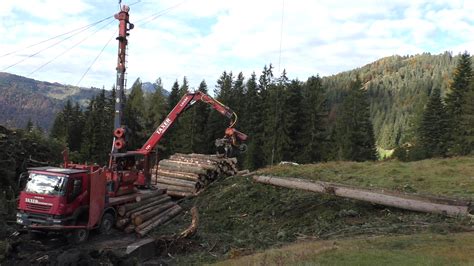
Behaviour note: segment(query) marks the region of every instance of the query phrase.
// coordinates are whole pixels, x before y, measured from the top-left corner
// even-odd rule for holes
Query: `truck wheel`
[[[86,229],[76,229],[68,233],[67,238],[68,242],[71,244],[79,244],[84,242],[88,239],[89,231]]]
[[[105,213],[102,218],[101,224],[99,230],[100,233],[103,234],[109,234],[114,224],[114,216],[110,213]]]

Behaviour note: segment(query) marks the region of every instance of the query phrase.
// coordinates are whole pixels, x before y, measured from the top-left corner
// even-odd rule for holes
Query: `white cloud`
[[[192,1],[166,0],[156,1],[146,0],[131,6],[131,23],[138,21],[130,36],[128,75],[130,85],[139,76],[145,81],[153,81],[160,76],[163,80],[165,87],[169,89],[175,80],[187,75],[192,87],[197,87],[202,79],[206,79],[211,90],[215,81],[223,71],[243,72],[248,77],[253,70],[259,74],[264,64],[273,63],[277,76],[280,44],[280,30],[282,30],[281,70],[285,67],[290,78],[297,77],[302,80],[314,74],[328,75],[358,67],[384,56],[425,52],[438,53],[448,50],[456,52],[472,49],[474,41],[473,1],[417,0],[408,1],[402,0],[317,1],[285,0],[283,24],[281,29],[282,1],[261,0],[257,1],[241,0],[210,0]],[[117,7],[116,1],[97,2],[80,0],[63,1],[59,0],[43,0],[34,2],[8,0],[0,9],[3,15],[0,21],[0,35],[5,36],[0,46],[0,50],[8,51],[87,24],[110,15]],[[38,79],[75,84],[105,43],[116,25],[111,26],[64,57],[33,76]],[[115,81],[116,41],[113,41],[80,85],[110,88]],[[25,74],[67,47],[66,44],[8,70],[15,73]],[[144,20],[176,4],[180,5],[152,21]],[[2,59],[0,69],[20,57],[13,57]]]

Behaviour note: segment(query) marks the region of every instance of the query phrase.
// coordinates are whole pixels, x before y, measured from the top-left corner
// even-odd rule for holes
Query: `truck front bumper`
[[[63,225],[67,225],[69,220],[69,219],[61,217],[48,215],[46,214],[28,213],[20,211],[18,212],[17,213],[16,218],[17,224],[29,227],[33,225],[52,226]]]

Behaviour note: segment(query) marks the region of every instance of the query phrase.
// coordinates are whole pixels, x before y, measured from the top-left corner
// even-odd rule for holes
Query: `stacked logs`
[[[167,195],[165,190],[159,189],[157,191],[145,194],[136,195],[135,202],[122,205],[118,207],[117,211],[119,216],[116,223],[116,226],[128,233],[136,232],[140,237],[145,235],[154,228],[174,218],[182,209],[179,205],[172,201],[170,196]]]
[[[173,155],[168,159],[161,160],[158,166],[152,170],[152,180],[157,187],[167,190],[167,194],[174,197],[183,197],[196,195],[201,190],[212,182],[221,177],[234,175],[238,172],[237,167],[237,158],[227,158],[217,155],[193,154],[182,154],[178,153]]]

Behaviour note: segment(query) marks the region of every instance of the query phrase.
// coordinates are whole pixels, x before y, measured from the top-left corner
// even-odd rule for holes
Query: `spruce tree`
[[[342,160],[358,161],[373,160],[377,160],[377,154],[375,144],[375,139],[372,124],[370,118],[369,105],[366,90],[362,86],[360,79],[358,77],[355,81],[351,82],[350,89],[348,96],[345,98],[336,118],[335,136],[337,155],[337,159]]]
[[[145,115],[144,100],[144,96],[142,88],[142,83],[138,77],[132,86],[130,94],[127,99],[124,105],[123,118],[123,122],[127,129],[127,150],[134,150],[140,148],[146,140],[145,123]]]
[[[176,123],[170,127],[165,135],[163,135],[161,143],[163,146],[163,152],[161,157],[163,158],[175,153],[176,150],[174,145],[176,144],[176,138],[175,134],[176,128]],[[180,93],[180,87],[178,81],[176,80],[173,85],[171,89],[170,94],[168,98],[168,102],[167,113],[170,113],[173,109],[178,103],[181,98]]]
[[[261,95],[258,90],[256,76],[253,72],[251,76],[246,83],[246,92],[243,97],[245,100],[245,115],[242,119],[240,125],[242,126],[241,130],[249,136],[247,143],[248,149],[244,156],[243,165],[244,168],[253,170],[261,167],[265,165],[265,160],[263,152],[264,137],[263,128],[263,118],[264,114],[263,109],[263,103]]]
[[[282,148],[282,159],[286,161],[298,161],[301,151],[305,144],[300,142],[300,137],[304,126],[304,122],[302,103],[303,102],[302,85],[298,80],[293,80],[287,85],[286,96],[284,99],[283,116],[284,114],[284,132],[286,133],[287,137],[285,145]]]
[[[214,143],[215,140],[223,137],[225,129],[229,126],[229,121],[219,113],[213,109],[209,114],[207,132],[207,136],[208,150],[212,151],[216,150]],[[234,80],[232,72],[228,73],[224,71],[218,80],[214,90],[214,97],[225,105],[232,108],[233,104],[232,88]]]
[[[195,129],[193,128],[192,121],[193,115],[189,108],[188,110],[183,111],[178,117],[175,122],[173,134],[172,139],[173,141],[173,145],[175,152],[186,153],[192,153],[192,144],[195,133]],[[184,76],[182,85],[179,89],[179,93],[180,99],[189,92],[189,84],[186,77]]]
[[[471,103],[466,102],[466,96],[468,93],[470,84],[472,80],[473,74],[470,55],[466,52],[459,56],[457,65],[454,71],[454,75],[449,87],[449,92],[446,98],[446,107],[450,118],[449,125],[449,129],[451,138],[449,142],[449,149],[451,154],[457,155],[465,153],[463,135],[470,128],[462,128],[466,126],[466,124],[462,122],[463,109]]]
[[[194,133],[192,139],[192,151],[196,153],[203,153],[205,154],[214,152],[208,149],[209,147],[207,140],[208,140],[206,134],[208,128],[207,122],[211,107],[207,104],[202,102],[198,102],[190,111],[192,115],[192,128]],[[203,80],[200,84],[198,90],[203,93],[208,94],[207,83]]]
[[[459,145],[460,149],[459,151],[461,155],[465,155],[472,154],[474,150],[474,82],[472,81],[468,91],[465,96],[465,101],[462,107],[463,112],[460,118],[460,128],[462,129],[462,133],[457,142],[461,145]]]
[[[154,85],[155,91],[151,93],[149,97],[145,98],[147,103],[146,106],[147,110],[146,125],[146,135],[149,136],[152,134],[165,118],[168,113],[168,101],[163,92],[164,89],[160,78],[158,78],[153,85]]]
[[[328,110],[326,94],[325,90],[322,84],[322,79],[318,76],[312,76],[303,84],[303,98],[301,106],[303,119],[301,133],[299,137],[300,144],[299,144],[302,149],[298,158],[300,162],[304,163],[319,162],[327,159],[326,148],[325,146],[328,144],[327,137],[327,122]]]
[[[419,129],[419,144],[424,151],[427,157],[436,157],[445,156],[447,151],[448,131],[448,118],[445,107],[442,101],[439,88],[434,88],[422,116]]]

